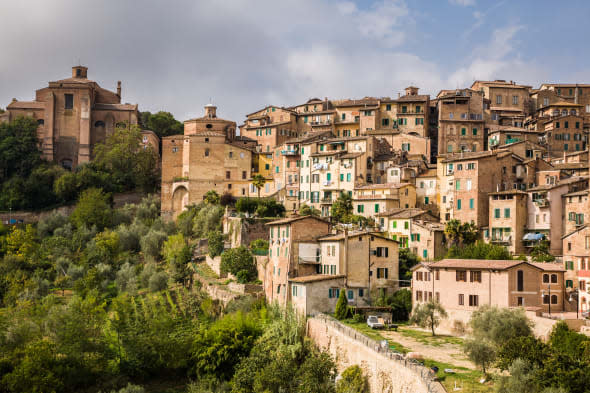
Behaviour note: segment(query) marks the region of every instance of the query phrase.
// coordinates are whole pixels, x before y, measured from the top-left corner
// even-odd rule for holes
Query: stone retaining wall
[[[307,334],[319,348],[331,354],[336,362],[339,373],[351,365],[359,365],[363,370],[364,374],[368,376],[371,393],[446,393],[444,387],[433,379],[433,372],[420,364],[386,348],[381,347],[379,343],[329,317],[321,315],[307,319]]]

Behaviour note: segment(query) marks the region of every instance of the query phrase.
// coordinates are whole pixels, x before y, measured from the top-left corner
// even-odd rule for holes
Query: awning
[[[524,235],[523,240],[528,241],[536,241],[544,239],[545,235],[540,233],[528,233]]]

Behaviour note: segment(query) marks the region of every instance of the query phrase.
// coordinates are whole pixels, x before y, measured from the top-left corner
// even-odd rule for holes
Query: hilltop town
[[[149,307],[162,314],[175,310],[167,331],[175,338],[173,325],[206,318],[216,320],[243,306],[244,297],[307,318],[307,336],[336,359],[335,369],[364,363],[371,391],[386,391],[388,384],[378,373],[394,375],[412,391],[443,392],[465,382],[451,371],[441,380],[442,371],[459,352],[468,370],[478,370],[472,385],[490,392],[489,366],[512,372],[513,360],[498,337],[486,337],[488,347],[479,351],[468,345],[479,338],[474,320],[482,313],[513,313],[526,322],[526,339],[535,345],[547,345],[547,357],[558,356],[553,341],[561,328],[586,345],[590,307],[590,226],[589,178],[590,84],[541,83],[537,88],[509,80],[474,81],[471,86],[439,92],[433,97],[412,85],[390,97],[314,98],[289,106],[267,105],[241,119],[223,119],[223,103],[205,105],[202,117],[171,122],[156,131],[138,105],[122,104],[122,82],[111,92],[88,78],[88,67],[74,66],[70,78],[54,81],[36,91],[34,101],[12,100],[0,114],[3,137],[17,139],[28,131],[31,156],[39,155],[32,168],[9,164],[24,152],[0,155],[3,164],[0,238],[1,276],[0,305],[7,308],[8,320],[18,320],[19,302],[39,300],[52,293],[58,298],[97,296],[103,308],[112,303],[121,316],[147,307],[123,294],[162,296]],[[215,362],[204,349],[216,339],[201,333],[191,355],[168,353],[170,363],[175,356],[201,359],[194,365],[173,366],[199,380]],[[259,360],[246,350],[242,356],[252,363],[232,363],[223,377],[235,386],[255,386],[236,377],[255,369],[255,364],[272,364],[272,358]],[[118,352],[120,370],[142,362],[144,354],[131,343],[132,322],[117,334],[128,334],[125,351]],[[413,344],[428,352],[426,343],[443,346],[441,358],[408,365]],[[265,318],[258,303],[246,307],[257,322],[232,321],[262,335]],[[11,368],[3,383],[15,392],[25,384]],[[387,328],[402,332],[377,333],[365,326],[372,315]],[[321,360],[309,344],[302,344],[303,357]],[[299,361],[297,372],[301,381],[311,378]],[[436,328],[445,335],[444,345],[434,338]],[[418,315],[431,306],[429,323]],[[32,336],[43,342],[40,326]],[[189,338],[166,345],[187,345]],[[102,368],[98,360],[87,372]],[[500,359],[481,359],[484,352]],[[395,343],[379,348],[384,339]],[[146,366],[144,376],[156,371]]]

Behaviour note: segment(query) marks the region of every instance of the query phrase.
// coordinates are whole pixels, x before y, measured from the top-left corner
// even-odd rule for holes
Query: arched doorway
[[[172,198],[172,204],[173,216],[175,217],[183,211],[188,204],[188,190],[183,186],[179,186],[174,190]]]

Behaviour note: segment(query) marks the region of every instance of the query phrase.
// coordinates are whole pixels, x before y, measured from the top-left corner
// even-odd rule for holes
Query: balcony
[[[509,144],[517,142],[521,141],[520,140],[519,138],[507,138],[505,144]]]
[[[299,256],[298,260],[299,264],[311,264],[316,265],[321,263],[321,256],[319,255],[315,256]]]
[[[329,126],[333,124],[332,120],[328,120],[324,121],[312,121],[309,123],[312,127],[315,126]]]
[[[296,150],[281,150],[281,155],[290,156],[299,155],[299,152]]]
[[[510,236],[506,237],[492,237],[491,242],[496,244],[505,245],[511,245],[512,243],[512,237]]]
[[[533,202],[536,206],[540,208],[547,207],[549,206],[549,203],[547,199],[543,198],[541,199],[537,199],[533,201]]]
[[[330,197],[325,197],[321,198],[321,203],[324,204],[332,204],[333,202],[332,198]]]

